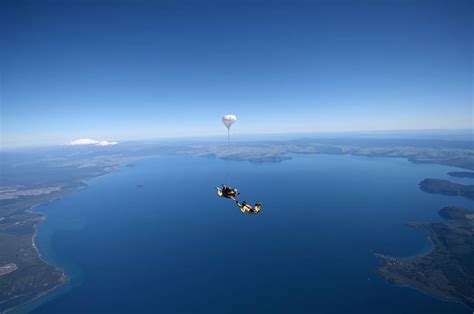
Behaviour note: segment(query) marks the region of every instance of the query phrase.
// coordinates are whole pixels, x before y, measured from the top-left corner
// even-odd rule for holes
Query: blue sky
[[[223,114],[232,113],[239,117],[234,129],[238,133],[271,133],[369,130],[471,128],[473,122],[472,81],[473,1],[165,1],[85,1],[20,1],[2,2],[1,101],[2,142],[5,147],[38,144],[60,144],[79,138],[92,138],[102,140],[122,140],[193,135],[214,135],[226,132],[219,119]]]

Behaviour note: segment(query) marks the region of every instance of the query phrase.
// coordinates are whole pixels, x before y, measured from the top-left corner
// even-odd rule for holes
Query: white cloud
[[[117,142],[110,142],[106,141],[102,141],[97,144],[95,145],[98,146],[104,146],[115,145],[119,143]]]
[[[78,139],[70,142],[69,145],[86,145],[105,146],[114,145],[118,144],[118,142],[100,141],[92,139],[82,138],[84,139]]]
[[[73,145],[87,145],[98,144],[99,142],[99,141],[91,139],[78,139],[73,141],[72,141],[68,144]]]

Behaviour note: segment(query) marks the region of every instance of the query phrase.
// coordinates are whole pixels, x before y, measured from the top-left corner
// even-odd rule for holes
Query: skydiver
[[[253,207],[245,202],[247,201],[244,201],[241,203],[238,202],[238,200],[236,200],[236,204],[244,214],[246,212],[253,214],[257,214],[261,209],[261,203],[257,203],[256,202],[255,207]]]
[[[218,188],[216,188],[219,196],[233,199],[235,202],[235,196],[240,194],[237,189],[227,186],[223,184],[222,187]]]

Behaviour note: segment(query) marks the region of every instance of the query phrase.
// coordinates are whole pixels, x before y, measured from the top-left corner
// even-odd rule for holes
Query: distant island
[[[467,178],[474,178],[474,172],[466,171],[458,171],[454,172],[450,172],[447,174],[454,177]]]
[[[470,199],[474,199],[474,185],[465,185],[457,183],[453,183],[447,180],[443,180],[430,178],[423,180],[420,184],[420,189],[426,192],[431,193],[447,195],[456,196],[462,196]]]
[[[436,297],[449,300],[454,300],[462,302],[474,310],[474,211],[457,207],[445,207],[439,211],[440,216],[445,219],[445,223],[425,223],[415,222],[409,223],[410,226],[427,230],[434,245],[434,249],[425,256],[404,259],[400,259],[380,254],[375,255],[384,263],[378,270],[379,274],[392,283],[411,286],[416,288]]]

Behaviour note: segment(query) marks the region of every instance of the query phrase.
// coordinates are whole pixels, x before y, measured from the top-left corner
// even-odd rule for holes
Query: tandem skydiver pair
[[[240,194],[238,190],[223,184],[221,187],[216,187],[218,196],[221,197],[229,198],[233,200],[243,213],[258,214],[261,209],[261,203],[256,203],[254,207],[248,204],[244,201],[241,203],[237,200],[236,196]]]

